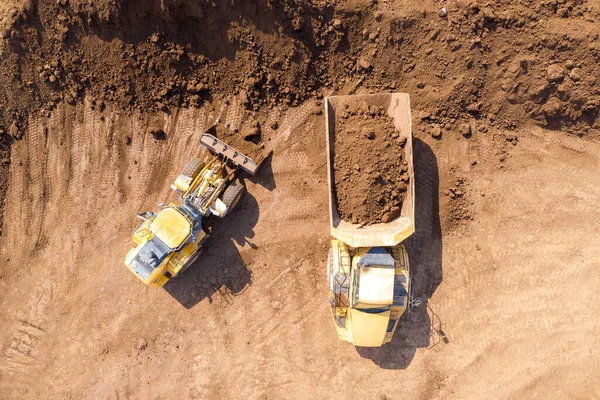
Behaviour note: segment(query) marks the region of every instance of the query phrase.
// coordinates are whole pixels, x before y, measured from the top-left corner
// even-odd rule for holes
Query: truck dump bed
[[[380,94],[337,96],[325,98],[325,111],[327,144],[328,176],[330,216],[330,232],[333,237],[353,247],[394,246],[409,237],[414,231],[414,178],[410,102],[409,95],[405,93],[394,93],[390,94]],[[356,105],[365,101],[369,106],[383,107],[394,122],[395,127],[401,138],[406,136],[405,158],[408,162],[409,183],[399,217],[386,223],[378,223],[367,226],[357,225],[341,219],[336,204],[334,170],[336,123],[336,111],[343,110],[345,104]]]

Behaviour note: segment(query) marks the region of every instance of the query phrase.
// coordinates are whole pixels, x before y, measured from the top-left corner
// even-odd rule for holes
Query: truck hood
[[[375,314],[367,313],[357,309],[351,309],[349,314],[348,325],[348,340],[358,347],[378,347],[383,345],[391,313],[390,310]]]

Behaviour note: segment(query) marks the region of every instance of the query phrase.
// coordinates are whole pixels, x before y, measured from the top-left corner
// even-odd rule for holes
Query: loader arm
[[[194,179],[187,190],[182,194],[183,199],[184,198],[195,191],[203,180],[204,174],[207,170],[212,169],[215,163],[219,160],[218,156],[214,156],[204,167],[194,178]]]
[[[224,177],[206,202],[204,204],[202,207],[201,211],[205,213],[208,208],[210,204],[211,205],[222,192],[225,188],[225,187],[233,178],[236,170],[232,170],[226,177]]]

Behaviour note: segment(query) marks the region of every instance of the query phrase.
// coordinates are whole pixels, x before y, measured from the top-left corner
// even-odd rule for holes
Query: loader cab
[[[152,213],[145,213],[138,215],[143,221],[136,229],[133,240],[139,245],[129,251],[125,263],[128,268],[134,273],[147,285],[156,283],[163,275],[168,273],[167,268],[170,254],[178,251],[192,239],[196,237],[202,229],[202,217],[192,209],[184,205],[179,207],[165,206],[158,214]]]

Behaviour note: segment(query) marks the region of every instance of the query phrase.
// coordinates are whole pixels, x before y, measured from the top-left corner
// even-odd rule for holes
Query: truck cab
[[[390,341],[400,318],[406,310],[409,302],[408,294],[410,289],[408,258],[404,246],[384,247],[351,248],[342,242],[333,240],[328,269],[330,292],[329,301],[332,306],[332,313],[339,338],[361,347],[378,347]]]

